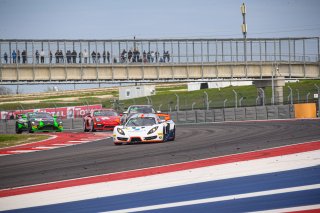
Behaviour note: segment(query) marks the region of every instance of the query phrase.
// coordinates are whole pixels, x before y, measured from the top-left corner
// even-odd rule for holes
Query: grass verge
[[[39,135],[33,134],[35,135],[23,134],[19,135],[13,134],[0,134],[0,148],[2,148],[14,146],[27,143],[35,142],[47,139],[51,136],[48,135]]]

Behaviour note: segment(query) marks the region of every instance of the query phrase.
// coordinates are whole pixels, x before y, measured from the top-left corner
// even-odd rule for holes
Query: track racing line
[[[320,141],[312,141],[298,144],[260,150],[256,151],[210,158],[194,161],[108,174],[42,184],[0,190],[0,211],[27,212],[297,212],[301,211],[314,212],[320,212]]]

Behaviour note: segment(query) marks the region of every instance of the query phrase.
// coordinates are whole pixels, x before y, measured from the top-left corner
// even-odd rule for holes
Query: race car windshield
[[[151,117],[142,117],[144,118],[139,117],[137,118],[132,118],[127,122],[126,126],[151,126],[155,124],[156,124],[155,118]]]
[[[117,116],[117,113],[109,110],[106,110],[102,111],[94,111],[94,116]]]
[[[130,113],[155,113],[154,109],[150,107],[145,107],[147,106],[143,107],[139,106],[140,107],[134,107],[130,108],[129,114]]]
[[[29,114],[29,117],[32,118],[52,118],[52,116],[50,114],[46,113],[36,113],[32,114]]]

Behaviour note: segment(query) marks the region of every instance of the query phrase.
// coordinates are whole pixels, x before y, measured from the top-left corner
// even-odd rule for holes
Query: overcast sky
[[[195,38],[199,37],[228,38],[232,37],[237,38],[242,37],[241,29],[242,19],[240,8],[243,1],[247,5],[247,11],[248,37],[283,37],[320,36],[320,0],[219,0],[99,0],[0,0],[0,38],[7,39],[108,39],[138,38]]]

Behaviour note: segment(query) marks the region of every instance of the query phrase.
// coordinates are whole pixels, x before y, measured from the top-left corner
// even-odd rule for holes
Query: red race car
[[[97,130],[113,130],[115,126],[120,125],[120,117],[117,112],[112,109],[101,109],[97,110],[94,110],[84,116],[83,121],[83,126],[84,132],[87,132],[91,130],[93,132]]]

